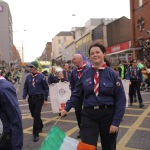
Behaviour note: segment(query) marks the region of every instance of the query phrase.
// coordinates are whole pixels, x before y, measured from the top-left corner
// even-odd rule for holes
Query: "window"
[[[143,3],[143,0],[138,0],[139,7],[141,7]]]
[[[64,41],[66,41],[66,37],[64,37]]]
[[[58,43],[60,44],[61,43],[61,39],[58,39]]]

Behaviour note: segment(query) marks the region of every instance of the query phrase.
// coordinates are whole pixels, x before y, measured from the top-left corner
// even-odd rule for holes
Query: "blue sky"
[[[44,50],[46,42],[51,42],[53,37],[61,31],[70,31],[71,27],[78,26],[84,26],[85,22],[92,18],[119,18],[123,16],[130,18],[130,13],[129,0],[72,0],[40,0],[42,1],[34,0],[3,0],[8,3],[11,11],[13,21],[14,41],[15,46],[19,49],[23,39],[24,45],[24,56],[25,54],[24,61],[31,61],[42,54],[43,49]],[[73,13],[77,16],[72,16]]]

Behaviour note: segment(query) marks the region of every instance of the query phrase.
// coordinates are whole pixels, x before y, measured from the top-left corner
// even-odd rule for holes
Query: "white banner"
[[[70,99],[71,94],[71,90],[69,88],[69,84],[71,83],[67,82],[58,82],[60,83],[51,84],[49,87],[50,98],[52,110],[53,113],[59,113],[63,108],[64,110],[65,104],[66,106],[66,101]]]
[[[130,84],[129,80],[122,80],[123,86],[125,91],[126,99],[126,107],[128,107],[129,95],[129,82]]]

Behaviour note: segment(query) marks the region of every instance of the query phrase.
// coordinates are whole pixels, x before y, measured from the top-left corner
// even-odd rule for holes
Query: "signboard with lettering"
[[[107,54],[110,54],[116,52],[121,52],[122,50],[126,50],[130,49],[131,43],[132,42],[129,41],[122,43],[109,47],[108,46],[106,50]]]

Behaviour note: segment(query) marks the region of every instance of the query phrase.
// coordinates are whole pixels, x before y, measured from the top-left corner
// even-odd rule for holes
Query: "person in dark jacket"
[[[116,150],[116,142],[117,134],[119,130],[119,126],[125,112],[126,103],[126,99],[124,90],[121,79],[116,71],[107,66],[104,60],[106,52],[106,48],[99,43],[95,42],[89,48],[89,55],[93,65],[84,71],[80,79],[71,95],[70,100],[67,101],[65,109],[61,113],[62,116],[66,114],[71,108],[75,106],[78,101],[80,101],[80,97],[83,95],[84,99],[83,100],[83,108],[81,116],[81,138],[82,142],[92,145],[97,147],[98,137],[100,134],[101,144],[103,150]]]
[[[0,118],[2,122],[3,126],[3,133],[2,138],[0,141],[0,150],[22,150],[23,144],[23,134],[22,119],[21,112],[20,110],[17,96],[16,91],[13,85],[3,77],[1,75],[0,78]]]
[[[134,58],[131,62],[132,64],[128,69],[126,73],[126,79],[129,80],[130,80],[129,94],[130,100],[130,106],[134,105],[133,104],[133,98],[135,90],[137,91],[138,98],[139,102],[139,108],[143,108],[144,106],[140,91],[140,87],[143,83],[143,78],[140,68],[137,67],[137,60],[135,59]]]
[[[69,64],[67,63],[66,62],[63,66],[63,75],[65,79],[66,77],[67,81],[70,81],[71,70],[70,72],[69,68]]]
[[[82,55],[80,54],[75,54],[73,58],[73,62],[76,67],[73,69],[70,77],[70,82],[71,92],[74,92],[72,91],[76,88],[75,87],[82,75],[83,71],[85,71],[88,67],[83,61]],[[80,98],[80,102],[79,100],[78,102],[74,108],[75,108],[75,113],[78,124],[79,130],[79,134],[78,132],[77,138],[80,138],[81,137],[80,133],[81,117],[82,108],[83,94]]]
[[[127,70],[127,61],[123,60],[118,69],[119,72],[119,76],[123,79],[125,79],[125,75]]]
[[[38,62],[36,61],[34,61],[29,64],[31,74],[29,74],[26,78],[24,85],[23,92],[23,103],[26,103],[26,99],[27,95],[29,96],[28,98],[29,108],[32,116],[34,120],[33,123],[33,141],[36,142],[39,140],[39,133],[42,132],[43,124],[41,118],[41,112],[42,106],[47,104],[48,94],[49,96],[49,90],[48,83],[45,76],[42,73],[38,72]]]
[[[56,68],[54,67],[52,67],[52,70],[48,77],[48,83],[49,85],[53,83],[57,83],[56,79],[57,81],[57,75]]]

